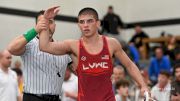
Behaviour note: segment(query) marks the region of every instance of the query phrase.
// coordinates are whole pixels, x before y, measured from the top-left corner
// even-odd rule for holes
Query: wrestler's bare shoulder
[[[75,39],[69,39],[64,41],[69,47],[71,52],[75,53],[79,53],[78,52],[79,47],[78,49],[79,44],[79,40]]]
[[[110,37],[106,37],[108,44],[113,45],[119,43],[120,43],[117,39]]]

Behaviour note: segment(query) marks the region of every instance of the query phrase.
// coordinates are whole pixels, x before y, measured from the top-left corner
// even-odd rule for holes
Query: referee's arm
[[[25,51],[25,46],[27,43],[27,42],[24,36],[23,35],[16,37],[13,41],[12,40],[8,46],[8,50],[11,54],[16,55],[22,55]]]
[[[39,24],[36,24],[35,28],[33,28],[30,30],[25,33],[27,34],[21,35],[17,37],[11,42],[10,43],[8,46],[8,50],[11,54],[16,55],[18,56],[23,54],[25,51],[25,45],[35,37],[44,27],[44,26],[38,23]]]

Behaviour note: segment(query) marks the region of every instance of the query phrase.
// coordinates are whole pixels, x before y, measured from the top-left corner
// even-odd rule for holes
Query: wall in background
[[[106,0],[61,0],[16,0],[1,0],[0,3],[0,7],[2,7],[14,9],[24,10],[37,12],[40,10],[45,9],[54,5],[60,5],[60,15],[64,15],[69,16],[76,17],[80,9],[87,6],[95,8],[99,13],[101,19],[106,12],[108,5],[113,5],[118,3],[116,2],[121,2],[118,0],[110,0],[112,1]],[[25,17],[13,15],[1,14],[0,19],[1,20],[0,27],[0,36],[5,36],[3,35],[9,34],[7,39],[1,39],[1,44],[0,49],[3,49],[9,42],[11,40],[16,36],[22,34],[29,29],[34,26],[35,22],[34,18],[30,17]],[[57,26],[55,34],[55,39],[62,40],[69,38],[79,38],[81,34],[76,23],[66,22],[61,21],[57,21]],[[125,13],[124,10],[120,10],[122,11],[121,12]],[[121,11],[117,9],[114,10],[118,11],[116,10]],[[122,5],[121,8],[124,8]],[[124,1],[122,0],[121,0],[122,2]],[[105,2],[107,3],[102,3]]]
[[[113,4],[115,13],[119,14],[124,22],[128,24],[139,22],[143,22],[161,20],[166,20],[180,18],[180,12],[179,14],[180,5],[179,7],[180,1],[178,0],[152,0],[148,1],[144,0],[0,0],[0,7],[5,7],[15,9],[38,12],[38,11],[49,7],[55,5],[60,5],[60,15],[68,16],[73,17],[77,17],[77,15],[80,9],[87,6],[95,8],[98,11],[100,19],[102,19],[104,15],[105,15],[107,11],[107,7]],[[19,16],[14,15],[2,14],[0,12],[0,39],[1,37],[0,45],[0,49],[4,49],[11,40],[17,36],[22,34],[34,26],[35,22],[33,17],[29,17]],[[63,40],[68,38],[72,38],[77,39],[81,36],[81,34],[76,23],[61,21],[57,21],[57,28],[54,37],[58,40]],[[158,37],[162,31],[176,35],[180,35],[180,26],[179,24],[175,24],[173,25],[168,25],[154,26],[144,27],[143,30],[148,33],[150,37]],[[121,37],[127,41],[130,39],[134,32],[135,31],[131,28],[127,29],[124,29],[121,34]]]
[[[23,10],[37,12],[40,10],[45,9],[54,5],[58,5],[61,6],[60,9],[60,15],[62,15],[76,17],[80,9],[87,6],[95,8],[98,12],[101,19],[106,12],[108,5],[120,6],[117,8],[121,8],[120,10],[118,9],[114,9],[117,11],[123,13],[125,13],[125,10],[123,10],[124,6],[126,6],[121,3],[119,3],[123,6],[116,5],[120,2],[124,2],[124,0],[0,0],[0,7],[6,8]],[[2,14],[0,12],[0,39],[1,37],[0,45],[0,50],[4,49],[13,38],[22,34],[34,26],[35,22],[35,18],[31,17],[18,16],[14,15]],[[56,21],[57,26],[56,27],[56,31],[54,37],[54,38],[58,40],[62,40],[70,38],[78,39],[81,35],[81,33],[76,23],[67,22],[61,21]],[[19,57],[14,57],[13,60],[17,60],[16,59],[20,60]]]

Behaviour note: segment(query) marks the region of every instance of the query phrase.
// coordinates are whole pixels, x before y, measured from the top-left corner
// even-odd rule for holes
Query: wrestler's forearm
[[[142,87],[146,87],[147,86],[144,81],[142,76],[137,66],[132,62],[131,62],[127,69],[129,73],[131,76],[131,78],[132,76],[134,80]]]
[[[48,52],[50,47],[49,33],[49,29],[45,30],[44,30],[40,32],[40,36],[39,40],[40,38],[39,42],[40,50],[43,51]]]

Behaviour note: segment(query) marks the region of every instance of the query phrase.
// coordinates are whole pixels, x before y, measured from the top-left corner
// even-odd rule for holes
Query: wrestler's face
[[[93,35],[98,33],[98,29],[100,25],[100,21],[95,19],[93,15],[89,14],[82,14],[84,15],[80,15],[78,18],[78,25],[83,35],[84,36],[88,37],[93,36]]]

